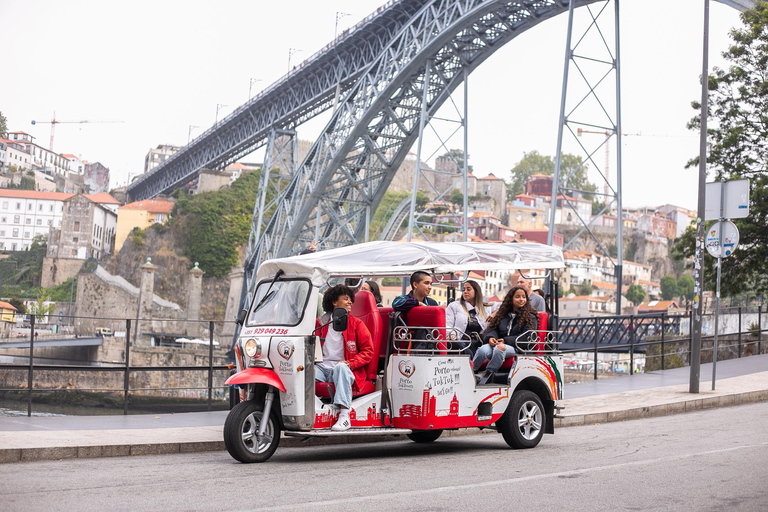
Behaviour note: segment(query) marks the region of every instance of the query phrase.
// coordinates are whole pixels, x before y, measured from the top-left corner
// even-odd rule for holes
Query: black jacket
[[[487,343],[490,338],[503,339],[505,344],[514,347],[514,342],[517,337],[530,329],[526,327],[521,329],[516,314],[511,313],[500,320],[500,324],[485,333],[483,337],[484,342]],[[537,329],[538,323],[538,315],[535,311],[532,320],[533,330]]]

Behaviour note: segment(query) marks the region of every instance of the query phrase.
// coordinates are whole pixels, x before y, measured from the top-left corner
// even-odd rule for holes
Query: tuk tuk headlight
[[[248,339],[244,346],[244,350],[246,354],[249,358],[253,358],[261,355],[261,343],[253,339]]]

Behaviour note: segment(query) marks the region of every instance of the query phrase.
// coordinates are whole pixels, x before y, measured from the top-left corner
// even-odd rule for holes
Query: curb
[[[34,448],[0,448],[0,463],[47,461],[70,459],[77,459],[187,453],[199,453],[213,451],[225,451],[225,446],[223,441],[197,441],[174,443],[117,444]],[[688,400],[650,406],[631,408],[623,410],[567,416],[555,419],[555,428],[582,426],[647,418],[764,401],[768,401],[768,389]],[[281,438],[280,445],[284,447],[324,446],[404,440],[405,436],[399,435],[359,436],[303,439],[288,437]],[[463,437],[497,432],[492,429],[469,428],[444,432],[444,437]]]

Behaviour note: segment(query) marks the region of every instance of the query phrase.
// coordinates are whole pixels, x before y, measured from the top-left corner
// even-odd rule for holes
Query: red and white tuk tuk
[[[277,450],[281,436],[311,437],[386,434],[406,435],[415,442],[433,442],[446,430],[475,427],[498,430],[511,448],[530,448],[536,446],[544,433],[553,433],[556,402],[563,398],[563,358],[557,353],[555,332],[546,326],[554,320],[545,313],[539,314],[539,329],[522,334],[517,340],[515,357],[508,359],[487,385],[477,385],[468,348],[450,341],[464,334],[445,327],[445,307],[417,306],[408,312],[408,324],[390,307],[378,307],[369,291],[357,292],[351,314],[363,322],[372,335],[375,356],[366,367],[366,383],[353,398],[350,414],[352,429],[340,432],[330,430],[339,412],[332,404],[333,384],[316,383],[314,367],[321,342],[316,335],[316,320],[321,288],[349,278],[368,279],[387,277],[407,277],[419,270],[431,273],[435,283],[447,283],[458,273],[467,277],[470,271],[512,271],[518,269],[558,269],[564,266],[560,249],[533,243],[488,244],[484,243],[408,243],[379,241],[264,262],[257,271],[257,285],[248,310],[241,312],[242,328],[234,349],[237,371],[227,381],[240,400],[231,410],[224,426],[224,441],[231,456],[240,462],[264,462]],[[413,339],[414,333],[420,333],[421,340]]]

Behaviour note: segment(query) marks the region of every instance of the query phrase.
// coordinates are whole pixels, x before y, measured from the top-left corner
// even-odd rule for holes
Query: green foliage
[[[594,197],[592,201],[592,215],[595,216],[599,214],[606,206],[606,204],[598,199],[597,197]]]
[[[0,110],[0,136],[4,137],[7,133],[7,119]]]
[[[132,244],[134,248],[139,248],[139,249],[143,247],[145,242],[144,238],[146,231],[138,227],[132,228],[131,235],[132,235],[130,239]]]
[[[18,313],[22,314],[26,314],[27,311],[22,300],[17,297],[13,296],[8,302],[17,309]]]
[[[463,205],[464,197],[463,193],[458,189],[453,189],[450,195],[449,202],[455,205]]]
[[[512,178],[507,187],[507,200],[511,201],[515,196],[523,193],[525,183],[529,177],[535,174],[554,175],[555,163],[552,157],[539,154],[537,150],[524,154],[523,158],[515,166],[511,171]],[[588,191],[593,192],[597,190],[596,186],[588,181],[587,173],[588,165],[582,161],[582,157],[569,154],[563,154],[561,160],[561,178],[566,187],[578,191]]]
[[[463,170],[464,162],[464,154],[463,150],[457,149],[452,149],[441,156],[445,157],[449,157],[453,156],[458,170],[461,171]],[[470,163],[467,167],[469,173],[473,173],[473,167]]]
[[[30,304],[28,309],[28,313],[35,315],[39,317],[41,316],[45,317],[51,314],[55,308],[55,303],[44,304],[51,301],[50,297],[41,292],[36,301]]]
[[[763,294],[768,292],[768,228],[768,118],[768,83],[766,79],[768,62],[768,2],[758,2],[755,7],[741,14],[742,26],[729,32],[733,43],[723,55],[728,63],[727,69],[715,68],[709,78],[708,167],[716,179],[750,178],[750,214],[748,218],[734,220],[740,232],[740,245],[731,256],[723,260],[721,286],[721,294],[728,296],[747,291]],[[675,248],[677,258],[691,258],[694,252],[695,232],[691,229],[680,237]],[[714,290],[716,275],[715,266],[716,260],[705,253],[703,269],[706,289]],[[690,128],[699,131],[700,119],[697,115],[689,124]],[[694,158],[688,165],[698,166],[698,158]],[[697,101],[692,104],[697,111],[700,107]]]
[[[689,275],[684,275],[678,280],[677,284],[679,289],[679,296],[680,296],[688,300],[692,300],[694,295],[694,279]]]
[[[382,278],[382,286],[399,286],[403,283],[401,278],[392,277]]]
[[[637,250],[637,240],[633,237],[627,245],[624,251],[625,253],[624,258],[628,261],[635,261],[635,258]]]
[[[667,301],[672,300],[679,295],[679,289],[677,281],[674,276],[668,275],[661,278],[660,283],[662,299]]]
[[[46,292],[49,296],[51,301],[60,302],[70,302],[70,297],[72,301],[74,301],[77,293],[77,278],[71,278],[56,286],[48,289]]]
[[[640,304],[645,300],[646,294],[644,290],[640,285],[633,284],[629,286],[625,296],[627,299],[635,304]]]
[[[593,292],[594,288],[591,283],[591,282],[584,280],[578,287],[578,295],[589,296]]]
[[[219,277],[226,275],[238,261],[238,249],[247,242],[251,227],[251,223],[259,185],[259,172],[245,173],[228,188],[188,197],[181,195],[174,206],[173,215],[182,228],[182,238],[184,245],[184,254],[192,261],[198,262],[207,275]],[[268,220],[272,212],[265,212],[264,218]]]

